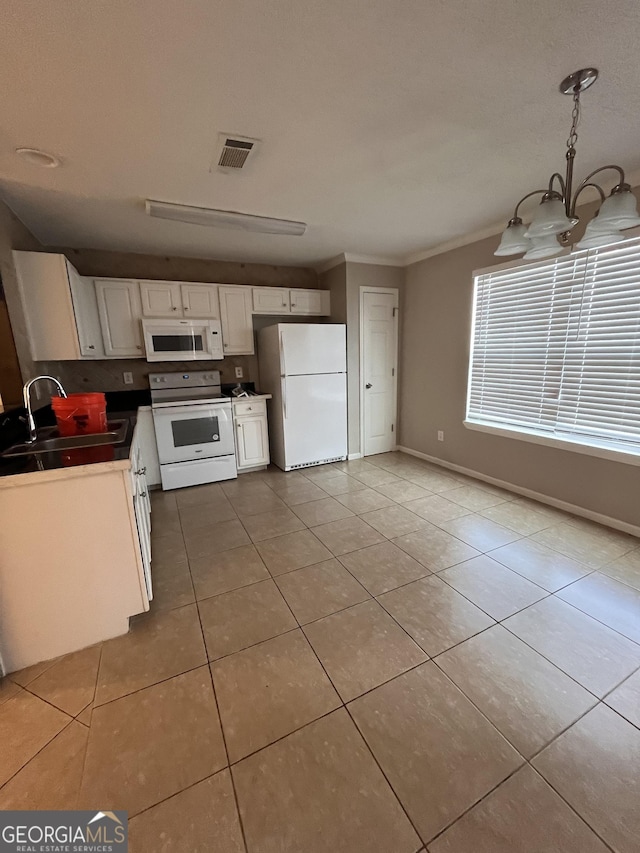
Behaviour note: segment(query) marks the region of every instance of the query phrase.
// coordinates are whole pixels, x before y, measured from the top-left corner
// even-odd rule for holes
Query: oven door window
[[[195,417],[186,419],[174,420],[171,423],[174,447],[187,447],[197,445],[213,444],[220,441],[220,430],[218,421],[218,417],[211,416],[205,417]]]
[[[153,350],[155,353],[190,352],[200,352],[204,351],[204,336],[200,332],[191,334],[152,334],[152,341]]]

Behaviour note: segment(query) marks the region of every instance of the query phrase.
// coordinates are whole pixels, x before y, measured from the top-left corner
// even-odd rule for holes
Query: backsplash
[[[38,362],[36,366],[39,373],[49,373],[59,379],[68,393],[74,393],[88,391],[118,391],[149,389],[148,374],[157,372],[182,371],[213,369],[221,371],[221,383],[252,382],[259,388],[258,364],[256,356],[229,356],[221,361],[149,362],[142,359],[118,359],[114,360]],[[133,376],[133,384],[124,384],[123,372],[131,372]],[[237,379],[235,375],[235,367],[243,367],[243,379]],[[34,404],[38,407],[48,402],[48,398],[44,393],[42,399]]]

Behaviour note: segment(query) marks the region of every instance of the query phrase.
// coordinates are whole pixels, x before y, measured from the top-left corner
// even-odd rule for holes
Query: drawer
[[[258,415],[262,414],[266,415],[266,400],[258,399],[259,400],[234,401],[233,406],[234,416],[238,417],[242,415]]]

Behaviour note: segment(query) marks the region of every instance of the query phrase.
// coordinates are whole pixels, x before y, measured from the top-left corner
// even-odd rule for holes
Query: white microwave
[[[182,361],[223,359],[224,355],[220,321],[215,319],[192,320],[170,319],[143,319],[142,323],[146,361]]]

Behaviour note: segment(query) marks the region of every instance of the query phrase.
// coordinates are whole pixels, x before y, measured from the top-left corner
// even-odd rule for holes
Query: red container
[[[52,397],[52,408],[55,414],[59,432],[61,436],[69,436],[107,432],[106,399],[104,393],[75,393],[65,398],[56,396]]]

